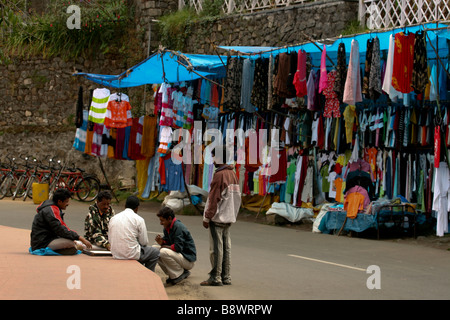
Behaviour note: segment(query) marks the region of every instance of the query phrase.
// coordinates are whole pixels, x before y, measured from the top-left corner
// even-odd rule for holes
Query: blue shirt
[[[162,185],[164,191],[177,191],[184,192],[185,190],[183,173],[181,164],[177,164],[173,163],[172,159],[170,158],[166,160],[164,160],[166,183],[163,187]]]

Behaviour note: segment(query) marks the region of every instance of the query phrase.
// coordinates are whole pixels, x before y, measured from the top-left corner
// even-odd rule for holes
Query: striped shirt
[[[104,120],[106,114],[107,106],[110,96],[110,91],[105,88],[98,88],[93,91],[93,96],[89,112],[89,116],[88,120],[99,124],[103,124]]]

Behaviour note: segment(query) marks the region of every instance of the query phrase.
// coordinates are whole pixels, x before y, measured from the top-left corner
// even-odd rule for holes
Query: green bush
[[[185,46],[185,41],[189,36],[191,31],[190,27],[192,22],[196,21],[198,17],[194,10],[190,8],[185,8],[185,9],[177,11],[173,13],[160,17],[158,25],[159,27],[159,32],[161,39],[161,43],[166,47],[174,50],[178,50],[182,51]]]
[[[41,55],[45,57],[58,56],[68,59],[76,58],[81,56],[88,57],[95,56],[100,53],[104,54],[123,51],[125,46],[129,44],[126,38],[132,15],[126,0],[105,0],[74,2],[81,8],[81,29],[68,29],[67,21],[71,14],[66,12],[69,2],[53,0],[49,2],[47,9],[42,15],[28,15],[21,12],[17,6],[0,7],[2,19],[0,23],[1,39],[3,50],[0,54],[0,59],[5,61],[8,56],[20,56]]]

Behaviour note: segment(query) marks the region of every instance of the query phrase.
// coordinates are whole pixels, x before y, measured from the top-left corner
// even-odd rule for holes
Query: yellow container
[[[41,203],[49,198],[49,184],[45,183],[33,183],[32,186],[32,196],[34,204],[39,204]]]

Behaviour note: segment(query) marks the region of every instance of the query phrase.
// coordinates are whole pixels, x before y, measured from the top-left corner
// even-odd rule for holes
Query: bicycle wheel
[[[59,178],[56,178],[50,183],[49,188],[49,199],[51,199],[52,198],[55,191],[58,187],[58,182]]]
[[[84,177],[77,185],[74,190],[77,195],[78,199],[81,201],[87,202],[94,201],[97,197],[100,190],[100,183],[98,179],[92,176]]]
[[[0,199],[2,199],[6,196],[9,196],[10,194],[11,187],[13,183],[13,177],[11,176],[6,176],[3,180],[0,186]]]
[[[33,183],[38,182],[38,178],[35,176],[31,176],[28,180],[25,192],[23,196],[23,201],[25,201],[27,197],[33,198],[32,197],[32,187]]]
[[[12,194],[12,200],[15,200],[16,196],[18,198],[22,197],[25,191],[26,187],[26,182],[27,178],[25,176],[21,176],[18,181]]]

